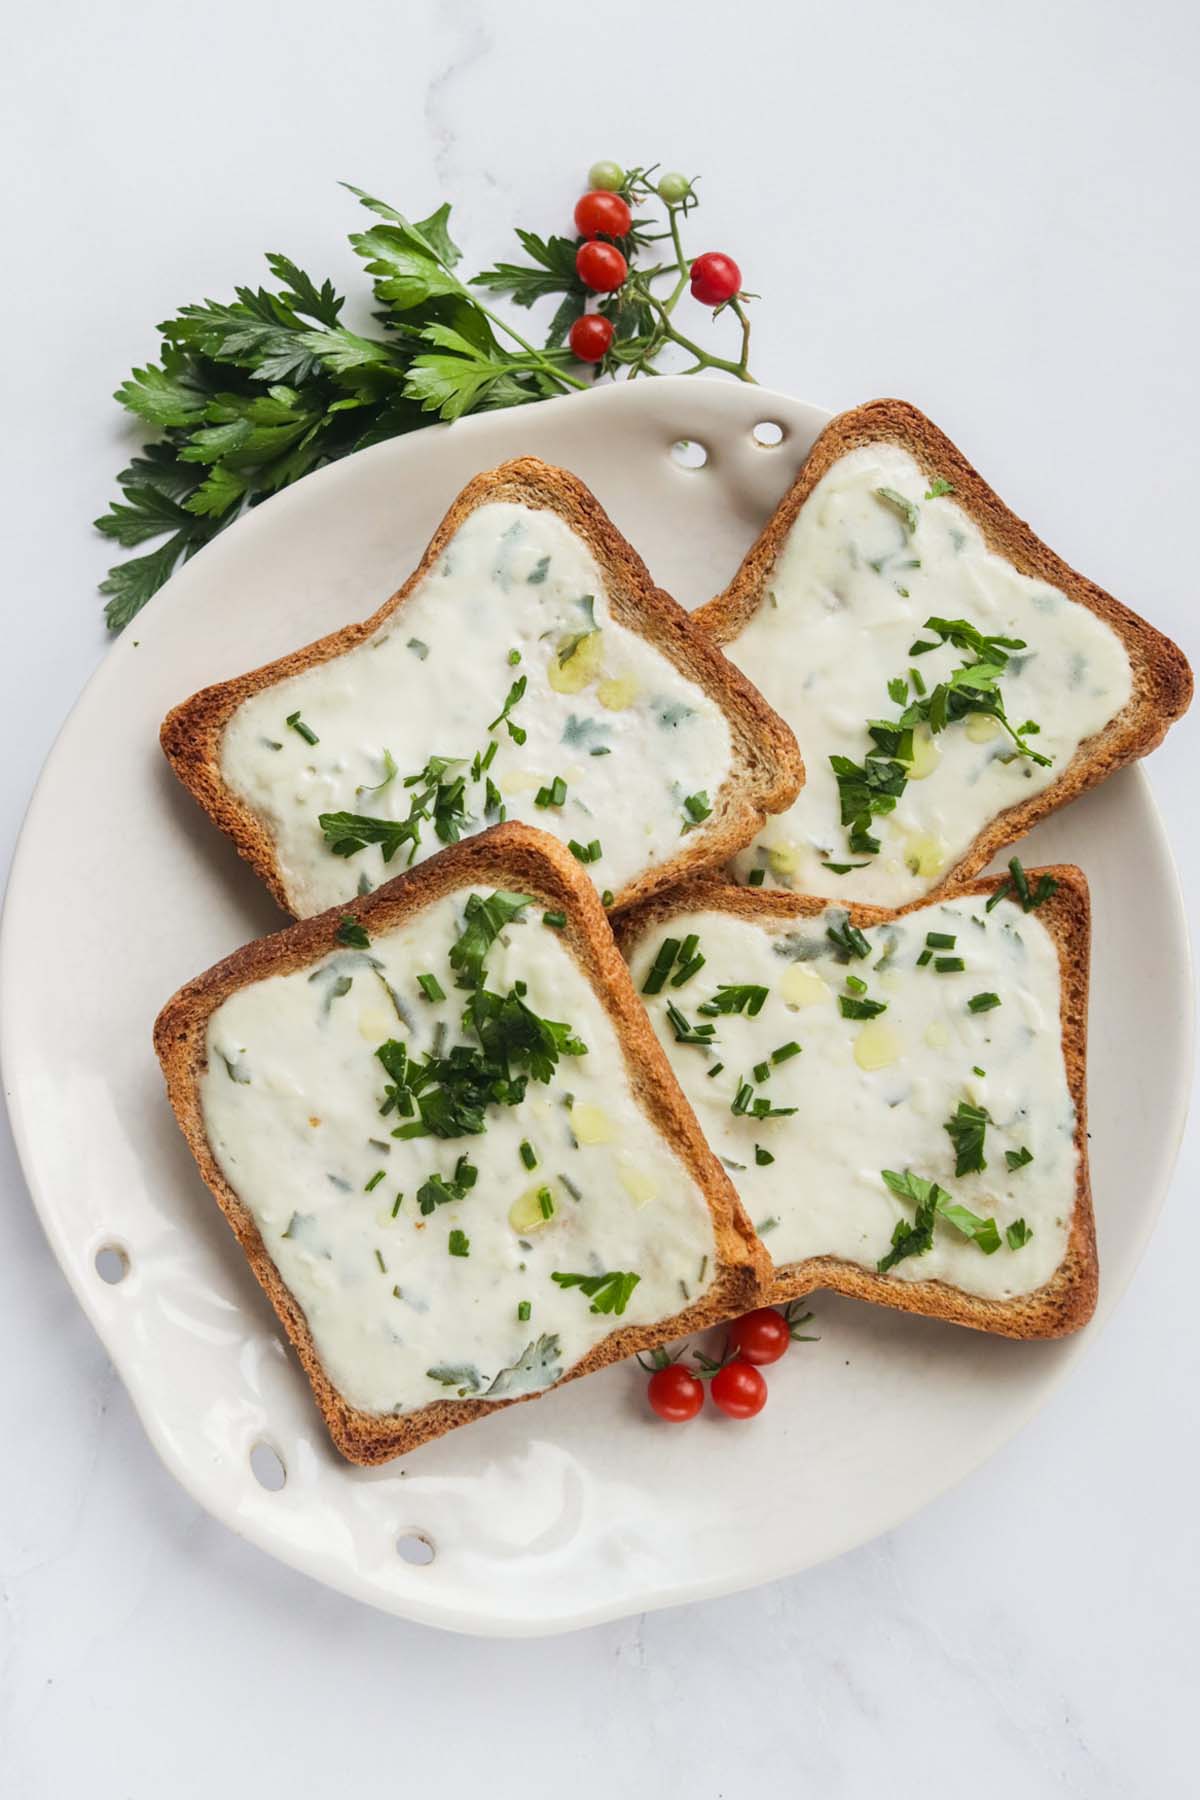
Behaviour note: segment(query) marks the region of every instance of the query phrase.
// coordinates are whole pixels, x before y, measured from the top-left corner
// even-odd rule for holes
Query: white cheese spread
[[[383,844],[369,841],[348,855],[336,854],[319,818],[341,813],[404,822],[429,782],[412,782],[434,757],[448,761],[443,788],[462,776],[465,786],[445,811],[450,836],[467,835],[507,815],[577,843],[599,888],[614,891],[678,853],[684,832],[706,815],[731,769],[731,733],[719,708],[645,639],[613,619],[600,570],[588,547],[554,511],[490,502],[471,512],[414,593],[366,642],[251,696],[232,716],[222,737],[222,776],[270,832],[292,910],[305,917],[366,891],[441,848],[436,815],[419,822],[419,841],[405,840],[385,862]],[[525,688],[501,718],[516,683]]]
[[[762,867],[768,884],[892,907],[908,903],[935,887],[997,813],[1040,792],[1063,773],[1079,746],[1113,719],[1131,697],[1132,673],[1124,644],[1108,623],[1048,584],[1028,577],[988,549],[979,529],[949,495],[935,495],[915,460],[898,446],[882,443],[848,452],[827,471],[803,506],[767,579],[767,593],[751,621],[725,651],[794,729],[805,759],[806,784],[792,808],[774,817],[738,860],[739,873]],[[906,784],[891,813],[870,820],[880,851],[865,856],[850,847],[831,755],[860,765],[873,746],[867,721],[898,719],[902,710],[887,685],[900,678],[910,700],[920,697],[907,675],[914,668],[929,693],[969,658],[949,641],[914,657],[912,644],[932,639],[924,624],[931,617],[966,621],[986,636],[1023,640],[1025,648],[1010,653],[999,682],[1004,708],[1013,727],[1036,722],[1028,743],[1051,761],[1047,767],[1014,752],[1013,740],[995,719],[972,713],[935,734],[918,725]],[[839,875],[826,864],[866,864]]]
[[[391,1133],[408,1121],[394,1109],[383,1115],[388,1075],[374,1051],[387,1040],[402,1041],[413,1058],[475,1040],[461,1024],[468,994],[456,986],[447,955],[463,927],[464,888],[363,949],[338,950],[310,969],[257,981],[230,996],[210,1017],[201,1099],[206,1132],[224,1176],[253,1216],[281,1277],[304,1311],[322,1366],[351,1405],[373,1412],[407,1413],[437,1399],[511,1394],[545,1386],[569,1369],[617,1325],[643,1325],[670,1316],[705,1292],[714,1279],[714,1234],[705,1196],[633,1098],[617,1034],[580,967],[535,903],[504,930],[487,955],[486,989],[504,996],[524,981],[526,1004],[542,1018],[568,1024],[587,1052],[561,1056],[549,1083],[531,1080],[520,1104],[486,1106],[483,1134],[398,1139]],[[478,1173],[463,1195],[422,1208],[418,1192],[435,1172],[451,1189],[463,1155]],[[554,1274],[639,1277],[623,1294],[609,1283],[594,1294],[552,1280]],[[418,975],[432,976],[442,999],[426,1000]]]
[[[894,1263],[897,1280],[939,1278],[971,1294],[1002,1300],[1041,1287],[1061,1264],[1066,1247],[1076,1188],[1075,1118],[1061,1047],[1059,962],[1055,942],[1034,913],[1025,915],[1007,901],[988,914],[983,899],[968,897],[931,906],[861,934],[870,954],[842,960],[827,930],[844,928],[846,914],[837,907],[811,919],[754,923],[715,910],[678,915],[637,942],[630,962],[640,991],[665,939],[695,934],[705,965],[675,987],[680,957],[657,996],[645,996],[652,1019],[711,1146],[724,1163],[777,1265],[828,1253],[872,1269],[889,1253],[898,1221],[915,1221],[915,1205],[890,1191],[882,1170],[930,1179],[979,1219],[994,1219],[1000,1243],[990,1254],[939,1215],[929,1250]],[[956,1176],[956,1143],[945,1127],[962,1105],[986,1111],[982,1171]],[[702,1014],[723,983],[765,989],[738,1013]],[[667,1005],[675,1006],[690,1030],[715,1025],[710,1043],[679,1042]],[[841,998],[885,1007],[869,1018],[843,1016]],[[784,1116],[755,1118],[752,1105],[761,1098]],[[927,934],[954,942],[930,948]],[[966,966],[938,971],[937,959]]]

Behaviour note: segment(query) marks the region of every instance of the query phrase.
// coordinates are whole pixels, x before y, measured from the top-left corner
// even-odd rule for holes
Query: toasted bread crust
[[[951,441],[915,407],[896,399],[878,399],[838,415],[822,430],[793,485],[749,551],[728,587],[692,615],[723,647],[731,644],[748,624],[765,597],[771,572],[801,509],[819,481],[838,460],[853,450],[882,441],[900,446],[910,454],[927,477],[951,480],[954,499],[978,526],[990,548],[1024,574],[1054,586],[1104,620],[1122,638],[1132,666],[1133,688],[1129,701],[1107,726],[1081,744],[1068,764],[1045,790],[996,814],[939,884],[924,895],[925,902],[941,899],[977,874],[1001,848],[1019,841],[1047,814],[1100,782],[1121,766],[1152,751],[1191,703],[1193,672],[1177,644],[1090,580],[1072,569],[1012,512]]]
[[[365,1465],[386,1461],[477,1417],[538,1394],[500,1401],[439,1400],[400,1418],[351,1407],[334,1386],[322,1366],[303,1312],[269,1255],[252,1215],[225,1178],[207,1140],[200,1100],[200,1078],[206,1066],[206,1030],[211,1013],[231,994],[252,982],[305,967],[339,947],[335,934],[342,919],[351,915],[379,937],[459,887],[490,882],[533,895],[536,904],[567,913],[561,940],[574,956],[618,1032],[631,1086],[641,1107],[709,1200],[715,1230],[717,1279],[705,1298],[656,1325],[615,1329],[561,1378],[564,1382],[747,1310],[759,1300],[772,1268],[723,1168],[708,1148],[630,980],[594,888],[565,847],[546,833],[508,822],[455,846],[364,897],[252,943],[181,988],[164,1007],[154,1026],[154,1041],[172,1107],[201,1173],[232,1228],[301,1361],[334,1443],[348,1460]]]
[[[1068,1088],[1075,1110],[1074,1142],[1078,1156],[1076,1195],[1065,1256],[1049,1282],[1029,1294],[1002,1301],[972,1296],[939,1280],[918,1281],[882,1275],[833,1256],[817,1256],[776,1268],[768,1299],[779,1304],[824,1288],[880,1304],[1017,1339],[1054,1338],[1076,1331],[1092,1317],[1098,1292],[1098,1265],[1087,1153],[1086,1053],[1090,949],[1090,898],[1085,876],[1072,865],[1055,865],[1028,871],[1032,884],[1044,873],[1058,880],[1057,891],[1037,909],[1037,917],[1050,931],[1058,952],[1061,980],[1060,1022]],[[642,935],[681,915],[716,909],[756,923],[816,916],[831,902],[816,897],[738,887],[701,879],[671,893],[659,895],[616,921],[617,942],[626,953]],[[882,924],[937,903],[926,896],[897,910],[850,904],[845,907],[853,923],[865,927]],[[959,888],[958,895],[991,895],[1006,877],[990,877]]]
[[[614,617],[653,645],[722,710],[733,739],[733,767],[715,798],[710,819],[687,835],[674,858],[643,873],[616,893],[614,906],[629,905],[695,871],[724,861],[754,837],[769,815],[790,805],[804,782],[803,764],[793,733],[681,605],[653,583],[645,565],[582,482],[569,473],[527,456],[475,476],[453,501],[413,574],[375,613],[253,671],[201,690],[171,710],[160,729],[161,746],[177,776],[262,878],[284,911],[293,911],[278,862],[274,840],[261,818],[226,784],[220,769],[221,736],[234,711],[251,695],[304,670],[333,659],[366,640],[411,597],[471,511],[489,502],[508,501],[555,512],[587,545],[602,569]]]

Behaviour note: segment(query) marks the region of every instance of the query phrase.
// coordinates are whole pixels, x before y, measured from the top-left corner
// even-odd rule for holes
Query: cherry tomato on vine
[[[732,299],[740,291],[742,283],[741,271],[734,260],[723,253],[709,252],[696,257],[691,266],[690,284],[692,296],[705,305],[717,306]]]
[[[592,165],[588,174],[588,185],[590,189],[617,191],[624,185],[625,173],[620,164],[610,160],[600,160]]]
[[[611,292],[623,285],[628,273],[628,264],[621,252],[613,245],[598,241],[589,241],[580,246],[576,256],[576,270],[584,285],[596,292]]]
[[[620,194],[597,189],[583,195],[574,208],[574,220],[577,231],[586,238],[602,235],[615,238],[625,236],[631,227],[631,213],[628,204]]]
[[[572,324],[568,336],[568,341],[571,352],[578,360],[589,363],[599,363],[609,349],[614,338],[614,327],[609,319],[598,313],[584,314]]]
[[[759,1370],[746,1361],[737,1358],[720,1369],[711,1379],[712,1402],[729,1417],[737,1419],[748,1419],[761,1411],[767,1400],[767,1384]]]
[[[648,1398],[651,1408],[658,1417],[669,1422],[684,1422],[695,1417],[702,1408],[704,1396],[703,1384],[699,1378],[681,1364],[673,1362],[653,1373],[648,1386]]]
[[[657,193],[665,202],[677,204],[683,201],[691,192],[691,183],[688,177],[678,171],[667,171],[657,182]]]
[[[780,1359],[788,1348],[791,1340],[790,1328],[786,1319],[772,1307],[758,1309],[734,1321],[730,1328],[729,1336],[741,1357],[752,1365],[763,1365],[772,1363]]]

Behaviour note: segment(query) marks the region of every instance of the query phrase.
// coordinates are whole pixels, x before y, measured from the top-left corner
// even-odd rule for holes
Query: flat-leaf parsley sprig
[[[749,322],[737,264],[715,251],[688,259],[680,227],[698,203],[694,179],[598,163],[576,211],[576,234],[544,237],[517,229],[525,261],[500,263],[467,281],[457,272],[462,254],[451,236],[448,203],[415,223],[384,200],[349,187],[377,221],[348,240],[371,276],[378,333],[354,332],[341,320],[345,301],[327,279],[319,284],[282,253],[266,254],[272,286],[236,286],[234,299],[185,305],[160,325],[159,359],[131,372],[114,397],[158,434],[116,477],[120,493],[95,526],[123,549],[143,551],[115,565],[101,585],[109,629],[121,630],[175,571],[245,510],[320,466],[428,423],[584,390],[597,375],[647,375],[670,346],[692,357],[684,373],[711,368],[748,381]],[[689,285],[693,298],[716,314],[729,310],[740,324],[740,353],[735,359],[711,353],[678,327],[677,306]],[[525,309],[548,297],[558,302],[539,345],[488,303],[498,295]],[[634,218],[631,206],[658,208],[660,216]]]

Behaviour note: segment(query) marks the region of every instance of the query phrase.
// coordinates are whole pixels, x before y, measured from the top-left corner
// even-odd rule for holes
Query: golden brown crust
[[[1115,598],[1069,566],[1014,514],[957,448],[927,417],[904,401],[882,398],[836,416],[821,432],[794,483],[747,554],[727,589],[692,615],[724,647],[734,642],[764,600],[771,571],[805,501],[829,468],[849,451],[883,441],[906,449],[929,479],[944,478],[952,483],[955,501],[974,519],[989,547],[1024,574],[1056,587],[1103,619],[1122,639],[1132,664],[1133,690],[1124,708],[1099,732],[1081,744],[1066,767],[1045,790],[998,813],[925,900],[941,899],[979,872],[1001,848],[1022,839],[1043,816],[1092,787],[1126,763],[1152,751],[1191,703],[1193,681],[1190,666],[1178,646]]]
[[[224,1177],[206,1137],[198,1086],[206,1064],[206,1031],[211,1013],[231,994],[250,983],[304,967],[339,947],[335,935],[341,920],[351,914],[378,937],[457,888],[489,882],[534,895],[535,904],[567,913],[562,936],[616,1027],[632,1088],[645,1114],[682,1161],[709,1202],[715,1230],[718,1277],[706,1297],[656,1326],[618,1327],[561,1378],[566,1381],[743,1312],[758,1302],[772,1266],[723,1169],[709,1149],[637,997],[592,883],[559,841],[528,826],[512,823],[497,826],[436,856],[365,897],[250,944],[183,987],[163,1008],[154,1027],[154,1040],[172,1107],[204,1180],[219,1204],[300,1358],[332,1437],[344,1457],[362,1464],[383,1462],[511,1401],[440,1400],[402,1418],[365,1412],[344,1401],[323,1369],[302,1310],[275,1267],[251,1214]]]
[[[1076,1196],[1065,1256],[1049,1282],[1032,1293],[1001,1302],[973,1296],[937,1280],[917,1281],[881,1275],[834,1256],[818,1256],[776,1268],[768,1299],[779,1304],[824,1289],[1013,1338],[1054,1338],[1080,1329],[1094,1313],[1098,1287],[1098,1265],[1087,1153],[1086,1053],[1090,946],[1090,900],[1085,876],[1073,865],[1058,865],[1027,871],[1032,885],[1044,873],[1057,880],[1058,888],[1037,910],[1037,917],[1050,931],[1058,952],[1061,980],[1060,1021],[1068,1087],[1075,1110],[1075,1145],[1078,1155]],[[680,915],[715,909],[753,922],[808,918],[839,902],[775,891],[768,892],[703,880],[660,896],[621,916],[615,925],[618,943],[627,955],[641,935]],[[896,911],[851,903],[844,908],[860,928],[885,923],[937,903],[925,896]],[[959,887],[958,894],[990,895],[1006,877],[996,876]]]
[[[614,904],[627,906],[701,868],[721,864],[756,835],[767,815],[790,806],[804,781],[803,763],[793,733],[672,596],[655,587],[644,564],[581,481],[569,473],[527,456],[477,475],[456,497],[411,577],[373,615],[246,674],[204,689],[175,707],[162,723],[160,741],[174,772],[255,869],[284,910],[293,912],[278,863],[274,842],[262,820],[225,782],[220,769],[221,738],[232,713],[250,696],[297,673],[341,655],[367,639],[411,597],[470,512],[488,502],[509,501],[555,512],[588,546],[604,574],[612,612],[619,622],[647,640],[721,708],[733,738],[733,767],[714,801],[711,818],[684,838],[676,857],[644,872],[617,893]]]

